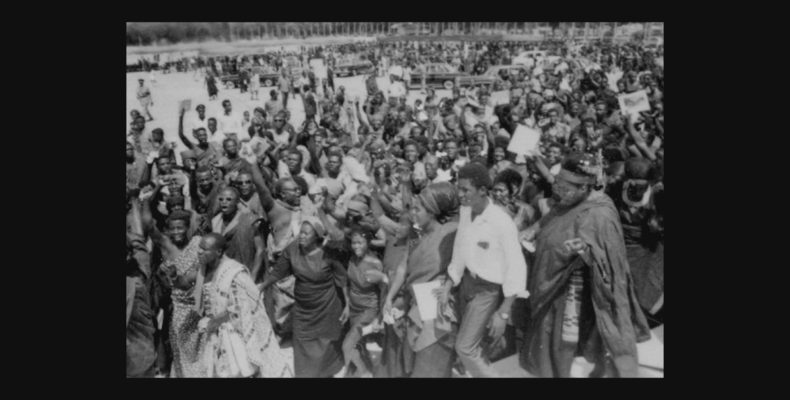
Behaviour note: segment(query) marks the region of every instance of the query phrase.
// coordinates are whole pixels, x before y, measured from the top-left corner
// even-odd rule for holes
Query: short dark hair
[[[309,187],[305,179],[299,176],[293,176],[292,179],[300,188],[301,194],[303,195],[308,193],[309,191]]]
[[[458,171],[458,180],[465,179],[469,179],[473,186],[477,188],[483,188],[490,189],[492,185],[491,177],[487,168],[483,165],[476,162],[472,162],[467,164]]]
[[[225,239],[223,235],[217,233],[212,232],[210,233],[204,234],[203,239],[213,238],[215,245],[214,247],[218,250],[222,252],[224,252],[227,244]]]

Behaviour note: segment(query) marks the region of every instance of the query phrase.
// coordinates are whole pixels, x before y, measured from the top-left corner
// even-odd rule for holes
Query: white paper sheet
[[[620,108],[624,115],[633,114],[643,111],[650,111],[650,106],[646,91],[644,89],[633,93],[618,96],[618,100]]]
[[[529,155],[534,153],[537,149],[539,141],[540,141],[541,133],[524,125],[519,124],[514,133],[507,148],[507,151],[520,155]]]
[[[413,287],[420,316],[423,321],[434,320],[437,316],[438,301],[431,291],[441,286],[441,281],[432,281],[419,284],[414,284]]]

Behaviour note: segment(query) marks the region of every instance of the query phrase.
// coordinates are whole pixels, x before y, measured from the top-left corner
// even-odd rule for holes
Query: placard
[[[523,125],[519,124],[516,129],[508,145],[507,150],[508,151],[516,154],[525,156],[533,154],[537,151],[541,136],[541,132]]]
[[[626,115],[638,113],[642,111],[649,111],[651,110],[648,97],[645,90],[641,90],[633,93],[618,96],[618,100],[622,113]]]
[[[430,282],[415,284],[412,286],[414,291],[417,304],[421,319],[424,321],[432,320],[437,318],[438,300],[433,293],[433,290],[441,287],[441,280],[430,281]]]

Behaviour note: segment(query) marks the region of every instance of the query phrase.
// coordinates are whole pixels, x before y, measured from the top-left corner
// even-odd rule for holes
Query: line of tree
[[[126,45],[145,45],[214,40],[227,41],[242,39],[271,38],[305,38],[321,36],[348,35],[381,35],[389,33],[391,24],[387,22],[252,22],[235,23],[233,22],[217,23],[184,22],[168,23],[127,23]]]
[[[428,33],[433,35],[454,34],[471,34],[476,32],[527,33],[536,28],[550,28],[553,33],[561,31],[566,32],[573,28],[583,29],[607,26],[614,28],[618,23],[500,22],[428,22],[406,23],[374,22],[154,22],[143,23],[129,22],[127,26],[126,44],[134,45],[169,44],[183,42],[197,42],[210,40],[229,41],[244,39],[295,38],[305,38],[321,36],[352,35],[384,35],[392,33],[421,34]]]

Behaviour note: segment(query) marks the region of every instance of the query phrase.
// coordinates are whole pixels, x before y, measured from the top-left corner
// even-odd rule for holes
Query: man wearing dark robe
[[[592,190],[598,174],[595,158],[589,155],[573,154],[566,158],[553,186],[554,197],[559,201],[540,221],[535,240],[535,263],[528,278],[530,295],[531,318],[521,356],[521,365],[529,372],[541,377],[569,377],[574,356],[581,355],[597,365],[591,376],[611,375],[621,377],[638,377],[637,343],[650,339],[650,333],[646,320],[637,300],[627,259],[622,227],[618,217],[618,212],[611,199],[603,193]],[[521,238],[530,240],[527,234]]]

